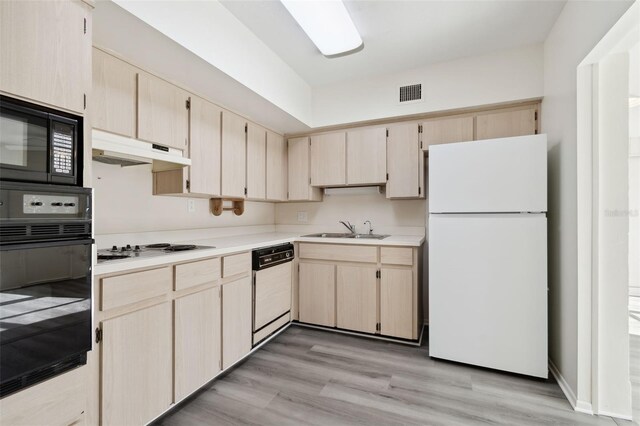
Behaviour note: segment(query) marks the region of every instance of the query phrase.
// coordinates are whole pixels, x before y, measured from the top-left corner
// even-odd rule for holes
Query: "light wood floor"
[[[237,367],[159,420],[158,424],[169,426],[186,425],[343,425],[358,424],[379,425],[402,424],[457,425],[493,424],[514,425],[617,425],[613,419],[574,412],[555,381],[534,379],[428,358],[428,346],[413,347],[300,327],[292,326]]]

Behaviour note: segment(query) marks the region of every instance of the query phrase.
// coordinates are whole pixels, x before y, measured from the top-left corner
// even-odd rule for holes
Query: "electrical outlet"
[[[297,221],[300,222],[307,222],[308,220],[308,215],[306,211],[301,211],[297,212]]]
[[[190,213],[194,213],[195,211],[195,200],[191,199],[188,199],[188,212]]]

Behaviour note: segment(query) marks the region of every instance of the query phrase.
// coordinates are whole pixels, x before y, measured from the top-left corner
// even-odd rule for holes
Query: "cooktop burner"
[[[165,249],[171,246],[171,244],[167,243],[154,243],[156,244],[151,244],[143,246],[146,248],[155,249]]]
[[[209,246],[202,246],[190,244],[155,243],[147,245],[128,245],[120,247],[114,245],[111,249],[106,249],[98,250],[98,264],[107,261],[134,259],[168,255],[172,253],[185,251],[212,248],[216,248]]]
[[[197,246],[195,245],[169,245],[169,246],[164,249],[164,250],[169,252],[176,251],[180,251],[193,250],[197,248]]]

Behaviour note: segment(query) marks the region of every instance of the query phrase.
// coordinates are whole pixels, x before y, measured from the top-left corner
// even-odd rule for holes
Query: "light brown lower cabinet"
[[[377,266],[357,266],[337,265],[336,293],[337,313],[337,327],[340,328],[374,334],[377,330]]]
[[[101,425],[133,425],[146,424],[166,410],[172,402],[173,351],[172,338],[172,311],[170,302],[165,302],[117,317],[102,322],[103,340],[102,344],[101,375],[102,386],[101,401]]]
[[[305,323],[391,337],[413,340],[419,339],[420,321],[419,260],[420,249],[416,247],[365,246],[342,244],[300,243],[298,248],[299,268],[297,284],[298,302],[298,321]]]
[[[252,298],[251,277],[247,277],[227,283],[222,286],[222,360],[223,368],[227,368],[251,351],[252,343],[252,305],[251,300]]]
[[[179,298],[174,301],[174,341],[175,365],[174,402],[180,401],[210,380],[221,370],[221,287],[214,287],[185,296]]]
[[[418,337],[414,335],[414,313],[412,300],[414,300],[413,271],[408,268],[400,269],[399,268],[381,268],[380,289],[380,331],[382,335],[386,335],[409,339],[414,339]]]
[[[299,320],[302,322],[332,327],[336,326],[335,303],[336,280],[335,275],[335,265],[329,264],[308,263],[301,261],[299,264]]]

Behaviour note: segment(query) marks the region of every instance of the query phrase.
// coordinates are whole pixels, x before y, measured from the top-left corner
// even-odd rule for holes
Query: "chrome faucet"
[[[369,235],[372,235],[373,234],[373,230],[372,225],[370,220],[368,220],[363,223],[365,224],[369,223]]]
[[[347,221],[339,221],[339,223],[340,223],[346,227],[352,234],[356,234],[355,226],[349,223],[351,222]]]

